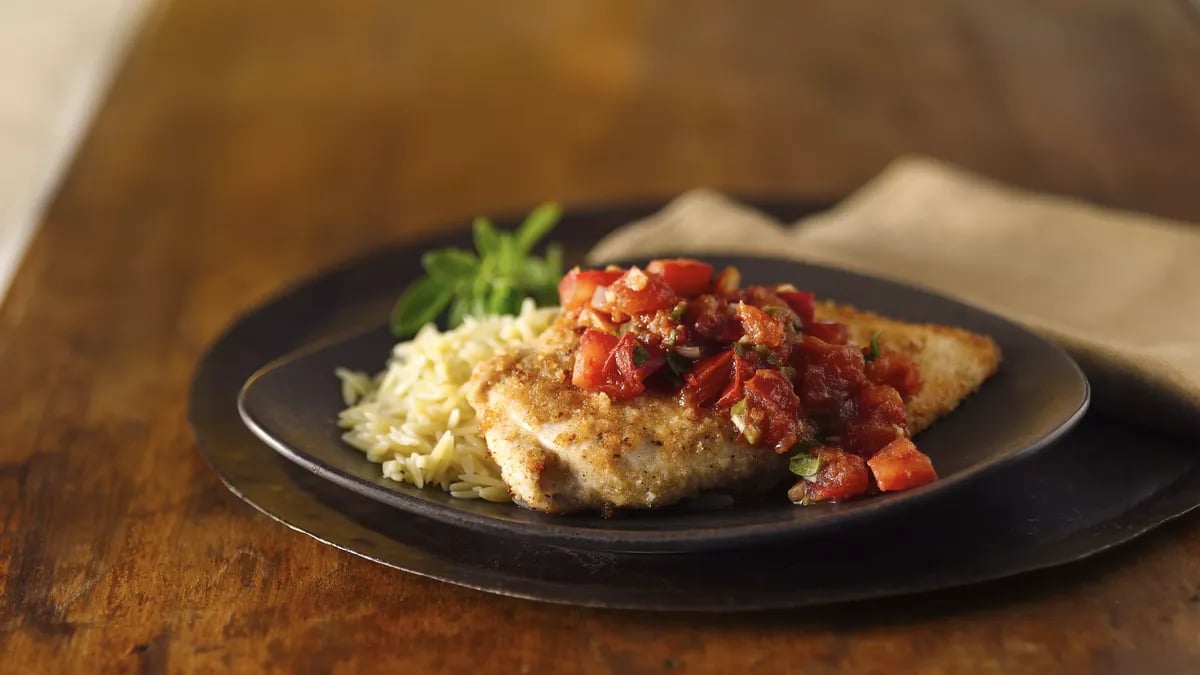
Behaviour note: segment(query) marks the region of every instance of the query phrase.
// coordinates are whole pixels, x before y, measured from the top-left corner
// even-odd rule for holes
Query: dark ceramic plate
[[[795,507],[782,494],[717,510],[674,508],[603,518],[596,516],[550,516],[513,505],[454,499],[438,489],[420,489],[381,478],[379,466],[366,460],[363,453],[342,443],[335,421],[343,405],[334,369],[340,367],[377,371],[389,354],[394,341],[383,327],[287,356],[270,364],[249,379],[238,402],[242,417],[251,430],[282,455],[314,473],[385,504],[457,526],[568,546],[621,551],[680,551],[739,547],[760,543],[781,541],[823,528],[850,527],[866,519],[936,498],[959,484],[1041,449],[1080,419],[1088,403],[1088,383],[1079,369],[1061,349],[1008,320],[923,290],[844,271],[772,258],[706,257],[715,267],[738,266],[746,283],[792,283],[819,295],[907,320],[960,326],[993,337],[1003,350],[1001,370],[957,410],[915,439],[937,466],[941,480],[920,488],[846,503]]]
[[[420,251],[430,246],[469,245],[471,236],[465,231],[417,246],[403,245],[381,250],[290,288],[234,322],[199,363],[189,396],[189,420],[203,456],[232,493],[277,521],[348,552],[407,572],[498,594],[585,606],[663,610],[744,610],[806,606],[947,589],[1077,561],[1126,542],[1200,505],[1200,445],[1088,413],[1077,427],[1027,461],[1012,463],[908,510],[883,515],[853,528],[816,532],[776,546],[695,554],[641,554],[582,550],[462,528],[395,509],[308,472],[265,446],[242,424],[235,401],[244,382],[267,361],[378,321],[409,279],[396,272],[418,268]],[[649,214],[662,204],[572,212],[557,234],[577,256],[611,227]],[[786,221],[815,210],[813,205],[785,201],[758,202],[759,207]],[[1094,564],[1052,578],[1060,584],[1106,572]],[[1019,591],[1025,586],[1009,581],[991,589],[990,596]],[[370,356],[360,366],[377,366],[382,358]]]

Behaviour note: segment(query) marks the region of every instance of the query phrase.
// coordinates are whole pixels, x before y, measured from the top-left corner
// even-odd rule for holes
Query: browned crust
[[[1001,358],[1000,350],[991,338],[959,328],[932,324],[921,324],[898,321],[850,306],[826,301],[817,303],[815,314],[818,319],[844,323],[850,328],[853,343],[866,346],[874,333],[879,332],[881,347],[902,353],[912,360],[916,366],[922,382],[921,391],[906,404],[909,422],[913,434],[926,428],[953,410],[998,369]]]

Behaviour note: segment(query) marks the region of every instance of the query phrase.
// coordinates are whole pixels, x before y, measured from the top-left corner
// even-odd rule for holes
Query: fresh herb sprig
[[[532,298],[539,305],[557,304],[557,284],[562,275],[563,248],[557,244],[548,244],[544,257],[532,256],[531,251],[556,225],[562,213],[558,204],[546,203],[535,208],[514,232],[499,231],[487,217],[476,218],[473,224],[475,252],[453,247],[429,251],[421,259],[426,275],[411,285],[398,300],[391,315],[391,331],[398,337],[411,336],[449,307],[447,326],[456,327],[467,315],[516,314],[526,296]]]

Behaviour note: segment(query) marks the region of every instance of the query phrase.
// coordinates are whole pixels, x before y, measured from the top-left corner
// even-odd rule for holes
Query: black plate
[[[343,443],[335,420],[344,405],[334,371],[338,366],[378,372],[394,341],[383,327],[291,355],[270,364],[248,380],[238,406],[249,428],[285,457],[321,476],[383,503],[457,526],[569,546],[622,551],[679,551],[742,547],[767,542],[779,542],[828,527],[848,527],[882,514],[938,497],[959,484],[1043,448],[1081,418],[1088,401],[1088,382],[1070,357],[1055,345],[1009,321],[927,291],[845,271],[776,259],[706,256],[718,270],[730,264],[741,269],[745,283],[790,283],[824,296],[907,320],[960,326],[993,337],[1001,347],[1004,362],[999,372],[952,414],[915,439],[936,465],[942,479],[917,489],[845,503],[795,508],[781,492],[773,498],[714,511],[679,508],[625,514],[614,519],[595,516],[549,516],[510,504],[455,499],[435,488],[423,489],[382,478],[379,465],[369,462],[363,453]]]
[[[234,323],[199,363],[190,394],[189,419],[204,456],[232,492],[274,519],[322,541],[380,563],[439,580],[501,594],[579,605],[666,610],[740,610],[801,606],[927,591],[994,579],[1077,560],[1125,542],[1200,505],[1200,450],[1194,442],[1175,439],[1089,414],[1073,431],[1028,461],[1015,463],[928,504],[842,532],[837,530],[802,538],[790,545],[740,551],[652,555],[591,552],[481,533],[401,512],[319,478],[277,455],[245,428],[235,406],[241,386],[262,362],[375,321],[387,309],[404,282],[395,272],[419,265],[416,248],[402,246],[377,252],[290,289]],[[558,233],[579,253],[610,227],[650,213],[660,204],[575,213]],[[809,205],[785,202],[759,203],[761,208],[785,220],[812,211]],[[465,244],[468,234],[441,238],[431,245]]]

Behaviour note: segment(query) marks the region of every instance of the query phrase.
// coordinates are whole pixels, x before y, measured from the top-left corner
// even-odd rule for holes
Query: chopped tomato
[[[775,447],[776,452],[783,453],[791,449],[798,441],[802,430],[800,416],[800,401],[793,389],[792,383],[777,370],[759,370],[744,385],[747,415],[752,423],[757,424],[762,433],[763,444]]]
[[[560,299],[580,337],[571,377],[576,387],[605,394],[619,402],[636,398],[652,387],[676,392],[680,403],[697,416],[703,410],[723,416],[738,428],[745,443],[785,453],[821,437],[827,445],[817,449],[819,457],[794,457],[791,469],[804,477],[788,494],[801,503],[843,501],[869,493],[906,489],[937,479],[931,463],[910,441],[905,404],[922,386],[915,365],[901,353],[881,349],[873,339],[869,347],[850,344],[851,330],[840,322],[815,320],[813,294],[788,285],[742,287],[739,270],[729,266],[714,276],[712,266],[696,259],[655,259],[644,269],[610,267],[603,271],[571,270],[559,284]],[[664,377],[667,364],[675,377]]]
[[[688,302],[687,310],[685,314],[685,321],[695,327],[695,333],[699,336],[716,341],[725,331],[729,319],[726,313],[726,303],[715,295],[705,294],[697,297]]]
[[[717,408],[728,408],[744,398],[744,383],[753,376],[755,369],[749,360],[735,354],[733,358],[733,375],[728,385],[723,391],[716,404]]]
[[[784,325],[782,321],[771,316],[763,310],[739,301],[735,315],[741,320],[742,327],[745,334],[755,345],[762,345],[773,349],[783,346],[786,334]]]
[[[681,300],[663,278],[657,275],[649,274],[637,267],[632,267],[608,287],[608,296],[611,310],[616,319],[618,314],[629,317],[646,312],[653,312],[657,310],[670,310]]]
[[[777,290],[776,293],[796,314],[801,320],[806,325],[813,322],[814,307],[814,294],[810,292],[799,291],[795,290]]]
[[[693,259],[659,259],[651,261],[647,267],[647,272],[661,276],[677,295],[686,298],[706,292],[712,280],[713,269],[712,265]]]
[[[902,399],[907,401],[920,391],[921,385],[919,375],[915,366],[908,358],[894,351],[884,351],[866,364],[866,376],[869,381],[879,384],[887,385],[898,391]]]
[[[863,382],[864,357],[860,350],[852,346],[831,344],[807,335],[798,346],[797,352],[802,356],[803,367],[798,369],[801,374],[798,388],[802,404],[810,411],[829,414],[839,410],[843,402],[849,399]]]
[[[862,495],[870,491],[870,475],[866,462],[860,457],[833,447],[823,446],[814,450],[818,455],[820,464],[815,476],[803,479],[787,492],[789,497],[793,502],[808,504],[823,502],[842,502]]]
[[[589,390],[598,390],[607,380],[605,368],[611,354],[618,342],[618,338],[613,335],[593,329],[588,329],[583,334],[576,354],[572,376],[572,382],[575,386]]]
[[[937,476],[929,457],[920,452],[908,438],[895,439],[866,462],[874,475],[877,486],[883,492],[909,489],[935,481]]]
[[[733,377],[733,361],[735,356],[732,350],[726,350],[701,360],[684,374],[685,385],[681,392],[681,402],[692,408],[698,408],[714,398],[728,386]]]
[[[720,296],[730,297],[736,294],[741,283],[741,276],[737,268],[731,266],[725,268],[713,281],[712,288],[712,292]]]
[[[635,388],[643,384],[646,379],[666,363],[666,351],[656,345],[644,345],[638,342],[634,334],[630,332],[622,336],[618,341],[613,351],[618,371],[630,387]]]
[[[614,271],[592,270],[582,271],[579,267],[575,267],[565,275],[558,285],[560,302],[564,310],[573,311],[590,305],[597,286],[609,286],[622,276],[623,272],[618,270]]]
[[[837,322],[819,321],[814,321],[804,324],[803,329],[805,334],[819,339],[830,344],[843,345],[848,344],[850,336],[848,327],[843,324]]]
[[[855,397],[855,414],[847,423],[843,432],[843,448],[865,458],[870,458],[879,450],[898,438],[906,438],[908,431],[906,414],[903,402],[898,392],[892,387],[868,382],[863,384]]]

